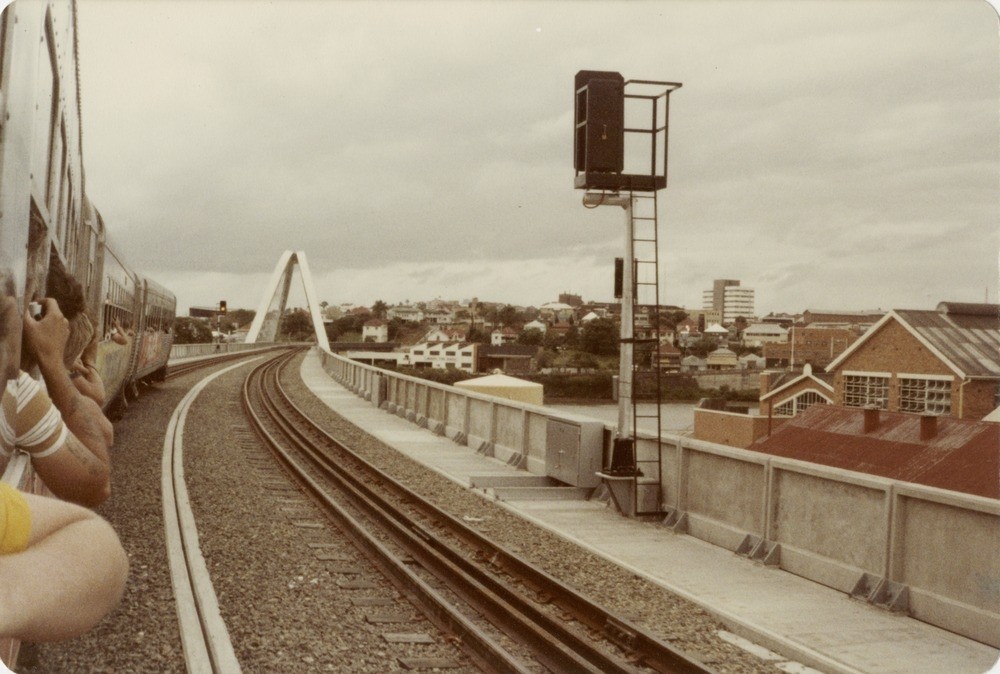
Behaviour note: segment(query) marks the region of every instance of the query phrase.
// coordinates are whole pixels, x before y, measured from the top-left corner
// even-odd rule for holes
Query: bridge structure
[[[265,291],[245,341],[247,343],[274,342],[277,336],[282,316],[285,312],[295,268],[298,267],[309,313],[319,348],[328,351],[330,347],[320,313],[320,305],[306,256],[303,251],[286,250],[280,257]]]

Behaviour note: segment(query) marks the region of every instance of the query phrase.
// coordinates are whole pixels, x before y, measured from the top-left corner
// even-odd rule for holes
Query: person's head
[[[62,314],[69,322],[69,334],[64,354],[64,363],[68,370],[94,336],[93,322],[86,312],[87,306],[82,286],[66,269],[55,250],[51,250],[48,269],[45,281],[45,297],[50,297],[56,301]],[[29,369],[33,364],[33,358],[22,345],[22,368]]]
[[[64,363],[69,370],[95,336],[95,329],[93,323],[86,313],[79,313],[73,319],[69,320],[69,335],[64,354]]]
[[[68,272],[56,252],[52,250],[50,256],[46,282],[45,296],[53,298],[58,302],[60,310],[65,318],[72,322],[79,314],[87,312],[86,301],[82,286],[79,281]]]

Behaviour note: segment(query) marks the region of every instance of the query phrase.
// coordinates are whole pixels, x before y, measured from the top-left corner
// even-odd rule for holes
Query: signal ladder
[[[630,192],[629,227],[630,246],[633,256],[632,328],[631,332],[633,345],[630,371],[631,381],[622,383],[629,387],[632,406],[632,433],[636,437],[640,421],[655,421],[655,446],[641,453],[639,442],[634,443],[636,470],[634,478],[635,515],[661,515],[662,502],[660,434],[662,425],[660,401],[661,389],[661,346],[660,341],[661,311],[659,285],[658,199],[657,192]],[[652,412],[648,411],[650,402],[645,403],[642,413],[637,400],[638,394],[645,393],[648,401],[651,386],[653,395]]]

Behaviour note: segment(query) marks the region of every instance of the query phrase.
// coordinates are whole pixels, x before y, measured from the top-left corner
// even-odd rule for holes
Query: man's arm
[[[23,326],[25,345],[34,357],[45,380],[47,392],[70,433],[63,449],[41,458],[33,458],[33,465],[46,484],[57,496],[88,506],[100,505],[110,494],[110,464],[109,449],[113,442],[113,426],[96,402],[80,393],[70,378],[63,362],[63,354],[68,334],[68,323],[61,313],[55,300],[47,297],[44,301],[44,315],[39,321],[25,314]]]
[[[116,534],[108,523],[88,510],[59,500],[28,494],[20,494],[27,502],[31,515],[31,533],[25,551],[0,556],[0,636],[32,641],[54,641],[78,636],[98,623],[121,599],[128,573],[128,559]]]

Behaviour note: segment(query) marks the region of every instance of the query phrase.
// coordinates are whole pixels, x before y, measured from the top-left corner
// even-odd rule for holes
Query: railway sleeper
[[[637,648],[639,643],[638,636],[634,630],[612,618],[607,618],[603,629],[603,633],[606,638],[628,652],[634,652]]]

